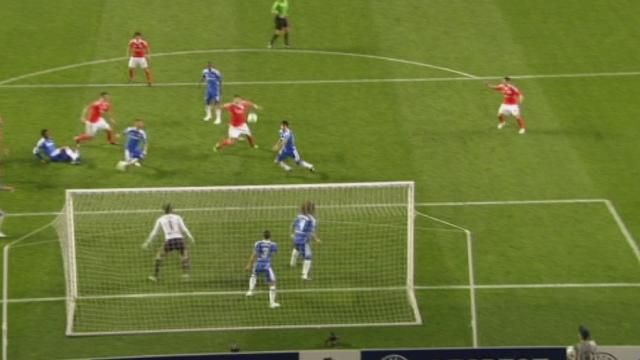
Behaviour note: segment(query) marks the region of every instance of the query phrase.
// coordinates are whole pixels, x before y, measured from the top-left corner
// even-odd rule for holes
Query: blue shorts
[[[221,98],[219,89],[208,89],[205,94],[205,101],[207,105],[211,104],[213,102],[217,104],[220,103]]]
[[[53,162],[68,162],[72,161],[72,158],[67,154],[65,150],[60,150],[58,154],[54,156],[50,157],[50,161]]]
[[[125,160],[129,160],[136,159],[140,160],[144,159],[144,154],[142,150],[138,149],[130,150],[132,149],[126,149],[125,152]]]
[[[273,283],[277,280],[276,279],[275,275],[270,265],[264,265],[258,262],[254,265],[253,274],[253,275],[258,276],[262,274],[264,274],[266,278],[267,283]]]
[[[300,161],[300,157],[298,152],[296,148],[289,149],[285,148],[283,148],[279,153],[276,159],[277,162],[280,162],[286,160],[286,159],[291,158],[297,163]]]
[[[294,247],[305,260],[311,260],[312,258],[312,252],[310,244],[308,242],[302,243],[300,243],[294,242]]]

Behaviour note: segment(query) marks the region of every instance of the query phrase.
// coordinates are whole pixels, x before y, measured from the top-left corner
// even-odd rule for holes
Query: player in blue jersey
[[[287,172],[292,171],[291,167],[284,162],[284,161],[291,157],[297,165],[309,170],[315,173],[315,169],[313,165],[301,159],[295,144],[295,138],[293,132],[290,130],[288,121],[284,120],[281,124],[280,131],[280,136],[278,141],[272,148],[272,150],[278,152],[275,162]]]
[[[49,162],[68,162],[71,164],[75,165],[79,164],[80,153],[76,150],[74,150],[67,146],[57,148],[47,129],[43,129],[41,132],[41,138],[37,143],[33,150],[33,154],[43,163],[46,164]]]
[[[263,235],[264,239],[256,242],[251,256],[249,262],[246,267],[247,271],[252,270],[252,272],[249,283],[249,289],[245,296],[253,296],[257,280],[258,275],[264,274],[269,287],[269,302],[271,308],[276,308],[280,306],[280,304],[276,302],[276,278],[271,266],[271,261],[273,254],[277,252],[277,244],[271,241],[271,234],[269,230],[265,230]]]
[[[221,116],[222,112],[220,104],[221,104],[221,95],[222,75],[220,71],[215,68],[213,64],[210,61],[202,73],[202,82],[206,82],[205,101],[206,105],[205,106],[206,116],[203,121],[209,121],[212,117],[212,107],[215,107],[216,120],[213,123],[217,125],[221,123]]]
[[[125,150],[125,160],[117,163],[117,169],[123,171],[129,166],[133,165],[139,167],[141,164],[147,153],[148,143],[148,138],[144,128],[144,120],[136,119],[133,126],[126,129],[123,133],[126,137]]]
[[[299,256],[303,256],[302,280],[310,280],[309,273],[311,268],[312,254],[310,243],[312,239],[319,243],[320,239],[315,235],[317,222],[314,216],[315,210],[315,203],[308,201],[301,205],[301,213],[297,216],[292,225],[291,231],[292,229],[293,248],[290,263],[291,267],[295,267]]]

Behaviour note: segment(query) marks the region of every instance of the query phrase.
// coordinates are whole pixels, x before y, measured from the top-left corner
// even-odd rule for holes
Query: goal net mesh
[[[68,190],[64,209],[56,224],[63,254],[67,289],[67,335],[88,335],[209,330],[390,325],[408,325],[421,323],[413,288],[413,182],[193,188],[86,190]],[[190,279],[183,279],[179,252],[171,252],[164,259],[157,282],[149,281],[148,276],[153,274],[156,252],[163,247],[164,239],[161,233],[147,250],[141,248],[166,203],[171,203],[176,214],[181,215],[196,240],[194,245],[187,241],[191,264]],[[301,280],[301,265],[292,268],[289,264],[292,250],[291,225],[306,200],[316,204],[317,235],[323,242],[312,242],[313,259],[309,282]],[[272,267],[277,279],[277,295],[281,308],[270,309],[268,299],[268,288],[264,278],[259,278],[255,296],[245,297],[250,273],[244,270],[256,242],[268,228],[279,249],[272,259]]]

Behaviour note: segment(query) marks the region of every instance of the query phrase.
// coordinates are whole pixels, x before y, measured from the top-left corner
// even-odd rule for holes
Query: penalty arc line
[[[202,50],[197,50],[177,51],[154,54],[152,57],[161,57],[202,54],[225,53],[259,53],[282,54],[308,54],[338,56],[362,58],[378,60],[428,68],[451,73],[473,79],[477,76],[468,73],[441,66],[415,61],[376,55],[344,52],[317,50],[291,49],[284,51],[275,51],[267,49],[206,49]],[[127,57],[117,57],[115,58],[96,60],[67,65],[43,70],[17,76],[0,81],[0,85],[4,85],[25,79],[86,66],[108,63],[127,60]]]

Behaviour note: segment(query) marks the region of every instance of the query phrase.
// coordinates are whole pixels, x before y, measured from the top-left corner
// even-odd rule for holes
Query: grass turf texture
[[[81,130],[79,112],[101,89],[0,89],[0,103],[10,155],[4,165],[5,181],[18,187],[15,194],[0,193],[0,205],[9,212],[60,210],[65,188],[104,187],[184,186],[361,181],[415,179],[418,201],[574,198],[611,198],[632,232],[640,234],[640,206],[637,184],[640,151],[637,146],[638,89],[636,77],[533,79],[515,81],[525,95],[524,113],[531,132],[518,137],[512,123],[503,131],[496,131],[494,115],[500,96],[485,89],[480,81],[314,85],[231,85],[223,89],[226,99],[236,91],[266,107],[253,131],[263,149],[252,151],[243,143],[219,156],[209,150],[227,131],[202,122],[202,91],[194,87],[110,89],[120,129],[136,116],[146,119],[151,140],[150,158],[143,168],[121,174],[112,169],[123,151],[106,145],[103,137],[81,148],[85,161],[79,168],[60,165],[40,166],[29,154],[41,128],[48,127],[60,146]],[[441,65],[478,75],[586,73],[637,70],[640,53],[634,41],[640,34],[633,17],[640,8],[639,3],[594,1],[588,8],[576,0],[559,2],[459,1],[340,2],[330,1],[293,3],[294,47],[380,55]],[[59,1],[54,8],[34,0],[0,4],[6,22],[0,31],[4,48],[0,79],[63,65],[124,56],[126,42],[133,31],[144,31],[155,52],[229,48],[263,48],[272,29],[268,1],[140,1]],[[476,237],[477,284],[568,282],[638,282],[638,265],[603,205],[525,206],[421,209],[473,230]],[[574,342],[577,323],[588,323],[599,342],[614,344],[638,343],[634,300],[640,296],[640,288],[624,289],[541,289],[477,291],[480,345],[563,344]],[[88,356],[223,351],[235,340],[246,350],[321,348],[326,330],[266,331],[69,339],[64,337],[64,304],[56,302],[10,304],[10,358],[62,358]],[[179,55],[152,60],[157,82],[194,82],[208,59],[217,63],[229,81],[381,78],[458,76],[424,68],[358,58],[277,53]],[[466,290],[418,291],[418,301],[426,323],[419,327],[339,330],[338,334],[352,347],[470,346],[469,296]],[[58,246],[55,241],[11,250],[10,298],[63,296],[64,288]],[[421,285],[463,285],[468,282],[463,234],[418,230],[416,284]],[[317,176],[299,170],[287,176],[271,162],[273,156],[266,150],[275,140],[278,120],[289,117],[303,157],[319,168]],[[20,81],[24,84],[125,82],[125,61],[90,66]],[[14,239],[46,223],[50,218],[8,218],[3,228]],[[56,239],[52,230],[29,239],[25,244]],[[431,222],[419,221],[418,226],[433,227]]]

